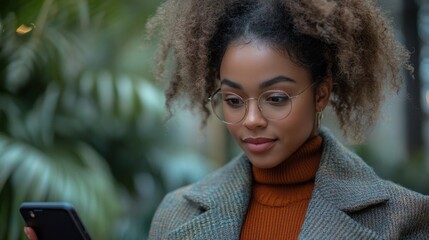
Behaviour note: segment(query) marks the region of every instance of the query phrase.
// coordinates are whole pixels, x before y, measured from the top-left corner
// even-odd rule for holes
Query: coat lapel
[[[168,239],[202,239],[206,240],[231,239],[239,239],[242,222],[246,213],[248,204],[250,198],[252,177],[250,164],[244,155],[237,160],[233,160],[220,175],[214,173],[210,178],[195,185],[185,194],[185,198],[202,210],[200,214],[168,234]]]
[[[314,196],[310,204],[302,230],[299,239],[318,239],[322,240],[341,239],[347,239],[351,240],[356,239],[381,239],[375,232],[361,225],[350,217],[346,212],[342,211],[324,199],[319,196]]]
[[[383,181],[378,178],[371,168],[364,163],[358,156],[351,152],[341,145],[325,130],[321,131],[324,141],[324,148],[319,169],[316,175],[314,188],[300,236],[300,239],[382,239],[374,231],[362,225],[354,220],[351,216],[355,213],[375,205],[386,203],[389,199],[389,195],[385,189]]]

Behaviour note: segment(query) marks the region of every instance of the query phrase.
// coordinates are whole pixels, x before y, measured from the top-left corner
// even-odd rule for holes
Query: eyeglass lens
[[[256,99],[250,98],[245,100],[240,96],[231,92],[224,92],[220,91],[212,96],[211,101],[212,108],[216,116],[222,121],[229,124],[234,124],[238,123],[244,119],[247,113],[249,106],[249,101]],[[257,100],[258,107],[265,118],[273,120],[279,120],[288,116],[292,107],[291,97],[284,91],[273,90],[262,93]]]

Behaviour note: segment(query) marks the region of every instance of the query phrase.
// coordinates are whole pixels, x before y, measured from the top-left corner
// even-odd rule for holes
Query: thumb
[[[37,240],[37,236],[32,228],[28,227],[24,227],[24,232],[28,239],[31,240]]]

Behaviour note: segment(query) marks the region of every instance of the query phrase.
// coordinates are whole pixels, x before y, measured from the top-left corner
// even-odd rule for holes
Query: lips
[[[262,153],[267,151],[272,148],[276,140],[277,139],[265,138],[245,138],[243,141],[246,149],[250,152],[257,153]]]

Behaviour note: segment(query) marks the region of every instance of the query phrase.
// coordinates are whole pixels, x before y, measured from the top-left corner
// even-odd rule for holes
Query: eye
[[[244,106],[245,104],[242,98],[237,95],[228,93],[224,93],[226,94],[223,94],[223,100],[227,105],[232,107],[237,108]]]
[[[290,96],[283,92],[270,92],[265,94],[264,94],[261,100],[265,103],[272,105],[281,106],[287,104],[290,100]]]

